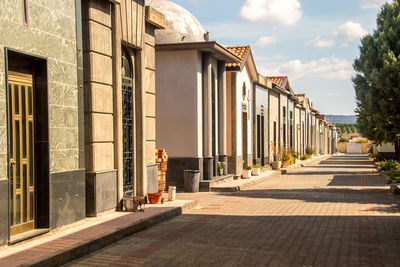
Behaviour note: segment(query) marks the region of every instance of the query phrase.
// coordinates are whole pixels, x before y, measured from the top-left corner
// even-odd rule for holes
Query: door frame
[[[47,58],[28,53],[11,48],[5,46],[4,50],[5,54],[5,78],[3,86],[7,88],[6,92],[7,138],[7,165],[8,193],[7,197],[8,203],[8,216],[7,220],[8,230],[8,237],[9,243],[11,238],[10,223],[10,205],[9,201],[10,195],[10,168],[9,164],[10,152],[10,126],[9,115],[10,111],[9,106],[10,96],[8,91],[8,72],[13,70],[13,62],[18,60],[18,58],[22,58],[31,62],[33,69],[32,78],[33,82],[34,94],[33,94],[35,121],[34,129],[35,135],[34,146],[35,150],[34,158],[38,159],[40,157],[40,162],[36,160],[34,168],[35,172],[35,228],[50,229],[50,207],[51,203],[50,180],[50,156],[49,133],[49,123],[48,86],[48,69]]]

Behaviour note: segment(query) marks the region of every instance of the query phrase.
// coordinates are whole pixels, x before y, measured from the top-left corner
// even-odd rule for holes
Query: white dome
[[[188,11],[182,7],[176,4],[166,0],[147,0],[146,3],[158,11],[165,15],[166,23],[166,29],[156,31],[156,43],[159,44],[170,43],[193,42],[204,42],[205,40],[204,34],[206,33],[203,27],[197,19]]]

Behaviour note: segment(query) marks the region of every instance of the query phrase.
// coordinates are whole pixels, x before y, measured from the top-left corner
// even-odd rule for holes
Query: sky
[[[333,1],[325,0],[171,0],[186,9],[193,14],[210,34],[210,39],[225,45],[251,45],[258,72],[263,75],[269,76],[276,75],[287,75],[291,86],[295,93],[305,93],[314,103],[314,107],[324,114],[347,115],[354,115],[355,103],[355,94],[351,78],[355,74],[352,65],[354,61],[359,55],[360,39],[368,33],[372,33],[376,25],[376,16],[385,0],[337,0]]]

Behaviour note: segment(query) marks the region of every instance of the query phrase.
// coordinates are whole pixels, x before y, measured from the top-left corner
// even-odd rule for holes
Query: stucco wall
[[[395,153],[395,149],[393,144],[389,143],[383,143],[383,144],[378,146],[377,150],[379,151],[377,152],[382,152]]]
[[[247,105],[247,112],[248,116],[247,117],[247,148],[248,154],[252,154],[252,103],[251,101],[253,92],[251,78],[247,70],[246,66],[242,71],[237,74],[236,86],[237,92],[237,116],[238,120],[237,135],[237,140],[238,156],[242,156],[242,114],[243,110],[242,105]],[[246,94],[244,97],[242,92],[243,88],[244,83],[246,87]]]
[[[298,152],[300,151],[300,140],[301,136],[300,133],[301,117],[301,113],[300,108],[296,107],[295,108],[295,121],[294,125],[295,131],[294,129],[295,142],[295,151]]]
[[[288,99],[286,95],[284,94],[280,94],[280,119],[281,117],[280,124],[280,142],[283,146],[284,142],[283,124],[286,124],[286,139],[286,145],[288,145],[287,138],[288,140],[288,122],[287,124],[288,116]],[[286,114],[286,116],[284,120],[283,110],[285,106]]]
[[[156,103],[156,112],[157,122],[156,126],[157,146],[159,148],[166,149],[170,157],[201,157],[202,155],[198,145],[202,143],[202,135],[199,135],[199,125],[200,123],[198,113],[198,92],[199,88],[198,73],[198,62],[200,59],[197,51],[174,51],[162,52],[158,51],[156,54],[156,69],[161,70],[157,72],[156,79],[156,92],[157,96]]]
[[[253,154],[255,159],[257,156],[257,115],[261,114],[263,109],[264,121],[264,144],[260,144],[261,146],[264,145],[264,157],[269,155],[268,154],[268,139],[268,114],[269,110],[268,101],[268,89],[263,88],[257,85],[255,85],[255,91],[254,102],[253,102],[255,106],[254,108],[255,112],[253,125],[254,129],[253,130],[254,150]],[[263,157],[263,155],[260,156]]]
[[[78,169],[79,165],[78,144],[78,100],[75,15],[75,0],[56,1],[50,0],[32,0],[28,2],[29,27],[23,26],[22,9],[22,1],[0,1],[0,95],[0,178],[6,178],[7,154],[6,114],[5,69],[5,60],[4,47],[10,48],[47,58],[48,73],[50,147],[50,169],[51,173]]]
[[[279,129],[278,131],[279,123],[279,116],[278,118],[279,112],[278,114],[279,108],[279,104],[278,100],[279,94],[271,90],[269,92],[269,133],[270,131],[269,138],[269,143],[271,144],[274,140],[274,121],[276,121],[276,137],[278,143],[279,141]],[[272,146],[270,146],[270,155],[273,155]]]

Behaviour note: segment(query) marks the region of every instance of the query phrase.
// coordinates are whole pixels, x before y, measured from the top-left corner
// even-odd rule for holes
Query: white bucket
[[[168,189],[168,201],[174,201],[176,198],[176,186],[169,186]]]

